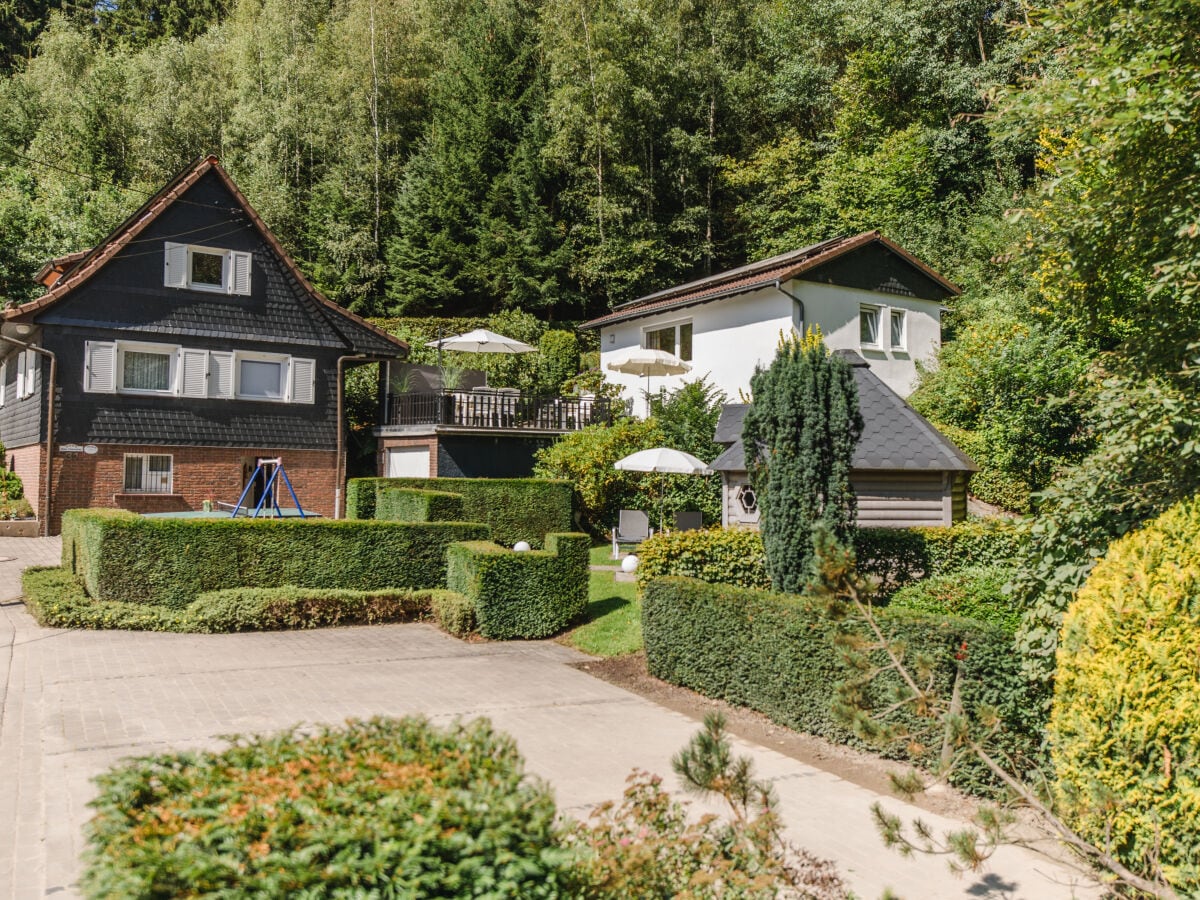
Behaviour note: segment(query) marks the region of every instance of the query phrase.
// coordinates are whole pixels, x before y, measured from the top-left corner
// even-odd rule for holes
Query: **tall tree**
[[[742,435],[751,476],[758,497],[761,514],[760,524],[770,577],[776,591],[798,592],[811,582],[816,530],[828,530],[844,542],[850,538],[855,525],[856,501],[850,485],[851,459],[863,427],[852,369],[844,359],[829,352],[818,333],[783,340],[770,367],[757,370],[751,380],[752,404],[746,415]]]

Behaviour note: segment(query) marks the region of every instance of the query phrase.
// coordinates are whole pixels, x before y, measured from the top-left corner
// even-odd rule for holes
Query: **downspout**
[[[335,477],[335,498],[334,519],[342,519],[342,501],[344,486],[345,462],[344,458],[345,448],[344,397],[344,382],[345,366],[346,362],[369,363],[389,363],[395,358],[352,354],[339,356],[337,363],[336,392],[336,427],[337,431]]]
[[[782,286],[782,281],[776,278],[773,285],[779,292],[790,298],[799,306],[801,327],[800,330],[802,338],[804,333],[804,328],[806,324],[806,310],[802,299]]]
[[[49,358],[50,362],[50,372],[48,380],[46,427],[46,472],[44,477],[43,492],[46,513],[43,519],[42,535],[48,537],[50,533],[53,451],[54,417],[54,404],[56,385],[57,361],[54,353],[43,348],[0,334],[0,340]]]

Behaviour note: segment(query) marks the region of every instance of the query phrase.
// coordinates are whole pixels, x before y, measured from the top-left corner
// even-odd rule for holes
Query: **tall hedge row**
[[[445,587],[447,547],[454,542],[487,539],[490,529],[479,523],[419,523],[281,519],[154,519],[123,511],[80,509],[64,514],[63,566],[82,579],[92,598],[185,607],[202,592],[234,587],[268,587],[284,585],[362,590]]]
[[[971,567],[988,566],[1014,557],[1020,536],[1015,526],[1006,520],[972,520],[947,528],[924,527],[858,529],[854,541],[860,571],[880,578],[885,594],[926,577],[945,575]],[[710,582],[762,589],[771,586],[762,539],[758,532],[734,529],[711,530],[657,534],[639,546],[639,585],[651,578],[666,575],[693,577]]]
[[[651,580],[644,587],[642,629],[649,672],[657,677],[718,699],[756,710],[788,727],[850,745],[862,744],[832,712],[836,685],[849,676],[835,641],[842,629],[858,630],[867,637],[866,625],[852,618],[839,624],[829,620],[821,603],[803,597],[711,584],[688,578],[668,577]],[[1037,759],[1041,736],[1025,729],[1039,720],[1009,634],[997,627],[969,620],[884,609],[877,612],[885,632],[905,642],[910,654],[927,653],[935,662],[936,681],[948,697],[960,655],[963,659],[962,699],[967,710],[988,704],[997,708],[1005,724],[1003,749],[1018,759]],[[926,721],[899,714],[923,741],[925,753],[918,761],[932,761],[941,748],[941,735]],[[957,772],[955,782],[966,789],[987,790],[991,782],[982,766],[968,765]],[[878,678],[869,692],[873,707],[883,709],[895,684],[890,675]],[[892,747],[888,752],[900,757],[904,750]]]
[[[492,539],[508,547],[523,539],[538,548],[547,534],[567,532],[573,529],[572,487],[569,481],[544,479],[438,478],[362,478],[349,480],[347,491],[347,516],[352,519],[384,518],[378,500],[380,490],[403,488],[451,492],[463,495],[463,515],[467,520],[486,523],[492,530]]]
[[[452,545],[449,550],[447,582],[451,589],[468,597],[474,604],[476,623],[480,634],[489,639],[535,639],[548,637],[560,632],[585,610],[588,598],[590,538],[584,534],[562,533],[546,535],[546,550],[517,553],[491,542],[469,542]]]
[[[442,491],[390,487],[376,491],[376,519],[388,521],[419,522],[445,522],[465,520],[463,495]]]

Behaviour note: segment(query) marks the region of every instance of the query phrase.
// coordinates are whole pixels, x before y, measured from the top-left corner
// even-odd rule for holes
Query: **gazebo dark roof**
[[[837,351],[852,365],[859,396],[859,404],[864,423],[863,433],[854,451],[852,468],[857,471],[881,470],[894,471],[939,471],[972,472],[977,470],[975,463],[875,375],[862,357],[852,351]],[[725,404],[713,435],[715,442],[729,446],[710,466],[715,471],[745,471],[747,467],[741,435],[747,404]]]

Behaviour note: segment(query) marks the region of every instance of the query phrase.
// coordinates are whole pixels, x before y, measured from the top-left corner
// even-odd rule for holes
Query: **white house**
[[[637,346],[664,349],[691,363],[693,369],[684,376],[654,377],[650,389],[677,389],[682,383],[704,376],[733,400],[748,394],[755,367],[769,365],[781,336],[802,333],[810,326],[818,327],[831,350],[852,350],[866,359],[873,374],[903,398],[915,388],[918,362],[932,362],[941,342],[940,318],[943,302],[961,292],[958,287],[875,230],[852,237],[837,238],[642,297],[580,326],[581,330],[600,330],[601,367],[606,379],[622,386],[625,397],[639,398],[646,387],[644,379],[609,371],[607,365]]]

